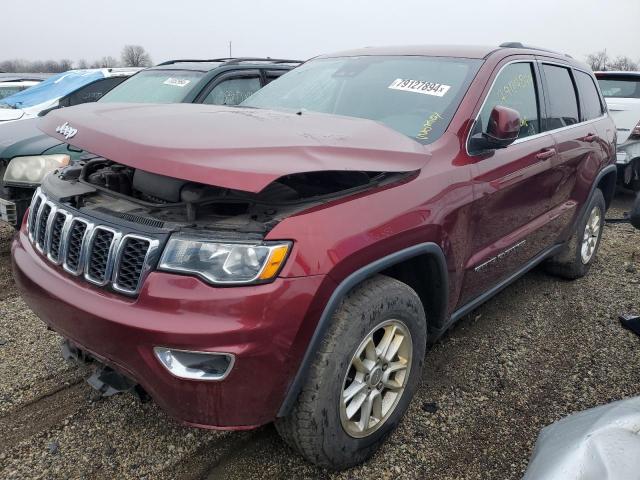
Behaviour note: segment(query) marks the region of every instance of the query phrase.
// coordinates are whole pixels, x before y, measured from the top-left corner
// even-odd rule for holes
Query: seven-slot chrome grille
[[[38,188],[32,200],[27,225],[29,239],[36,249],[54,263],[72,275],[81,276],[87,281],[98,286],[110,286],[116,291],[130,295],[137,294],[147,273],[151,268],[150,261],[154,257],[159,245],[159,240],[131,233],[125,234],[113,228],[76,215],[53,203]]]

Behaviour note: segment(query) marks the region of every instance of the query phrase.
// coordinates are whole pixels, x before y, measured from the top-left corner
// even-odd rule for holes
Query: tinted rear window
[[[547,130],[560,128],[578,123],[579,119],[579,115],[576,92],[570,74],[569,69],[553,65],[544,64],[543,68],[546,79],[547,88],[547,92],[549,99],[549,106],[547,120]]]
[[[599,85],[602,92],[605,97],[620,98],[640,98],[640,78],[631,76],[627,77],[603,77],[599,75],[598,80]]]
[[[600,117],[603,113],[602,105],[600,99],[596,86],[590,75],[579,71],[574,70],[575,78],[581,100],[582,108],[582,114],[583,120],[588,120]]]

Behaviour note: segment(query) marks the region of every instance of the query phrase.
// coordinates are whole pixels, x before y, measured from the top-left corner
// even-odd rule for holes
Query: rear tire
[[[397,425],[408,406],[418,385],[424,360],[427,333],[424,309],[416,292],[405,284],[389,277],[379,275],[364,282],[349,293],[333,316],[331,325],[315,357],[306,382],[289,415],[275,421],[276,428],[287,444],[312,463],[334,470],[344,469],[361,463],[374,454],[386,438]]]
[[[606,205],[603,193],[600,189],[596,189],[586,209],[583,217],[578,221],[575,231],[570,240],[561,253],[546,262],[545,267],[548,273],[571,280],[583,277],[587,274],[595,258],[600,244],[605,221]]]

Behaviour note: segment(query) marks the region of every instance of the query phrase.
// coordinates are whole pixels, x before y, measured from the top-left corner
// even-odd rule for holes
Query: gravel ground
[[[344,473],[330,473],[308,465],[281,443],[272,425],[252,432],[213,432],[180,427],[152,403],[140,404],[130,395],[95,401],[91,389],[80,380],[88,371],[66,364],[59,355],[59,336],[47,330],[22,302],[11,281],[8,250],[10,231],[0,228],[0,432],[0,478],[189,478],[340,478],[518,479],[524,471],[539,429],[571,413],[640,393],[639,337],[621,328],[616,316],[624,312],[640,312],[640,234],[627,225],[607,225],[598,258],[589,276],[574,282],[559,281],[536,269],[464,319],[429,351],[421,386],[404,421],[372,461]],[[631,196],[618,198],[608,217],[617,217],[631,205]]]

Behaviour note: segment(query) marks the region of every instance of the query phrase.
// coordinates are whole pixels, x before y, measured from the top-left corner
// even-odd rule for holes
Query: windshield
[[[146,103],[181,103],[192,89],[205,74],[197,71],[175,70],[145,70],[133,76],[122,83],[101,98],[99,102]]]
[[[410,56],[361,56],[319,59],[309,62],[289,72],[260,90],[243,102],[242,106],[280,110],[309,111],[364,118],[380,122],[397,131],[422,143],[432,143],[444,132],[468,86],[481,64],[480,60],[453,58]]]
[[[93,70],[81,70],[64,72],[50,77],[46,80],[26,90],[14,94],[0,100],[0,107],[3,104],[15,108],[25,108],[56,100],[65,96],[77,90],[82,87],[105,77],[102,70],[98,69]]]
[[[631,76],[627,77],[615,77],[603,78],[599,77],[598,80],[599,85],[602,92],[605,97],[618,98],[640,98],[640,77],[636,76]]]

